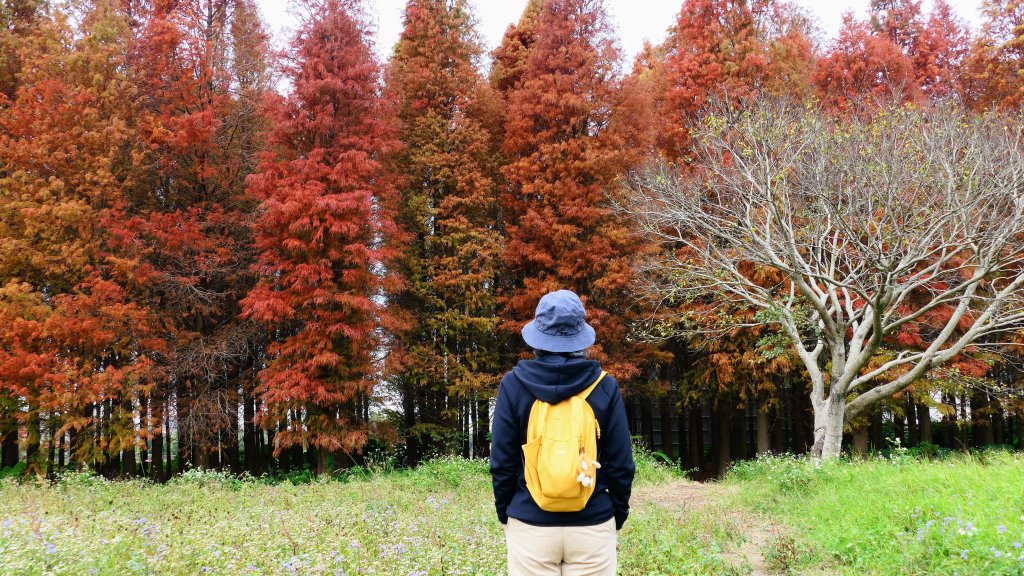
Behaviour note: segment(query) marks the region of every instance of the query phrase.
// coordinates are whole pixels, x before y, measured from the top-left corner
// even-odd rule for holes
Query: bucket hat
[[[559,290],[547,294],[540,299],[535,312],[535,318],[524,326],[521,332],[526,343],[534,349],[552,352],[574,352],[582,350],[594,344],[596,339],[595,330],[585,321],[586,313],[579,296],[570,290]]]

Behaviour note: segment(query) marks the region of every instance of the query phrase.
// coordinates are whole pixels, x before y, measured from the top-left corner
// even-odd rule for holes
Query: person
[[[541,509],[531,496],[526,484],[522,446],[525,442],[530,412],[536,399],[553,405],[586,390],[602,373],[600,363],[587,357],[587,349],[596,342],[595,330],[585,321],[586,313],[580,298],[570,290],[559,290],[545,295],[538,303],[534,319],[522,328],[522,338],[534,351],[535,358],[520,361],[500,382],[492,424],[490,466],[497,516],[505,531],[509,576],[579,575],[615,575],[618,533],[628,516],[631,487],[635,471],[630,434],[621,392],[614,378],[607,374],[587,397],[600,427],[596,459],[600,465],[593,493],[584,508],[577,512],[549,512]]]

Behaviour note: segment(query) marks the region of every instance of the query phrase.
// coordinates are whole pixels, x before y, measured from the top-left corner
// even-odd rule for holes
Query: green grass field
[[[447,575],[504,573],[504,543],[491,498],[490,480],[485,461],[436,460],[413,471],[357,475],[346,481],[331,480],[298,485],[237,480],[214,473],[190,473],[163,486],[142,482],[109,482],[90,476],[70,476],[53,486],[1,482],[0,491],[0,574],[316,574]],[[651,505],[641,506],[622,532],[620,559],[623,574],[743,574],[727,567],[715,552],[737,537],[720,525]],[[641,486],[668,482],[674,475],[644,459],[638,478]]]
[[[486,463],[444,458],[410,471],[353,474],[345,479],[297,484],[193,472],[162,486],[145,482],[110,482],[90,476],[72,474],[53,486],[0,480],[0,574],[283,574],[492,575],[504,573],[504,544],[492,504]],[[750,575],[751,567],[738,552],[753,523],[783,525],[759,546],[772,573],[817,574],[1021,574],[1024,569],[1024,456],[991,453],[930,462],[903,458],[817,465],[805,460],[775,458],[739,465],[723,483],[706,487],[683,484],[676,474],[641,457],[634,510],[620,537],[620,573],[628,575]],[[680,486],[701,497],[700,507],[678,497]]]
[[[775,571],[795,573],[905,575],[1024,575],[1024,454],[994,451],[930,461],[901,456],[850,462],[815,463],[806,459],[774,458],[737,465],[724,484],[737,488],[732,504],[780,522],[787,528],[772,539],[764,553]]]

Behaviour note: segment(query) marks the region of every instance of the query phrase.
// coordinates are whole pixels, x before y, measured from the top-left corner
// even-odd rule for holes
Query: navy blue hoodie
[[[577,394],[593,384],[602,370],[597,361],[581,358],[569,358],[558,355],[543,355],[536,359],[521,361],[501,379],[492,424],[492,440],[490,464],[497,515],[504,525],[510,516],[528,524],[547,526],[583,526],[599,524],[614,516],[617,529],[621,528],[628,515],[628,505],[635,468],[626,414],[618,384],[612,376],[606,375],[586,400],[593,409],[602,432],[597,445],[597,460],[600,464],[595,490],[584,509],[577,512],[548,512],[540,509],[531,497],[525,482],[522,446],[525,442],[530,411],[536,398],[553,404]]]

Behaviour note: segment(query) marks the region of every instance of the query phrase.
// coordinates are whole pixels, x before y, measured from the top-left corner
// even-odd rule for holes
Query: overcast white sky
[[[683,0],[606,0],[606,5],[613,21],[617,24],[621,43],[629,62],[640,49],[644,40],[661,41],[681,8]],[[489,49],[495,47],[509,24],[518,20],[528,0],[477,0],[473,3],[479,22],[479,29]],[[401,31],[401,16],[406,0],[366,0],[377,24],[377,51],[383,58],[389,54]],[[865,15],[870,0],[795,0],[818,19],[820,28],[829,37],[834,36],[839,27],[843,12],[851,11],[860,16]],[[296,24],[296,18],[289,8],[291,3],[286,0],[257,0],[265,19],[274,31],[279,43],[286,39]],[[980,23],[980,0],[949,0],[957,13],[974,28]],[[925,11],[930,10],[932,0],[924,0]]]

